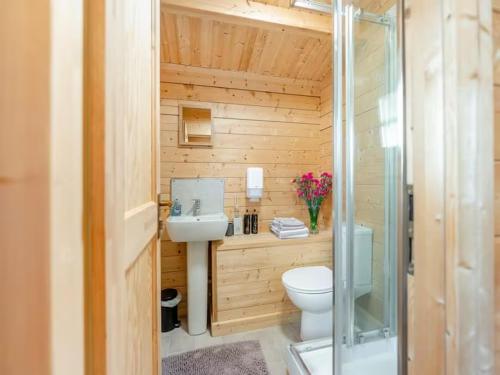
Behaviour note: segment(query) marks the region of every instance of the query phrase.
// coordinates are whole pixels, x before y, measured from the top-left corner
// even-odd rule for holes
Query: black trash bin
[[[181,294],[175,289],[168,288],[161,291],[161,328],[162,332],[167,332],[172,330],[180,326],[180,322],[178,319],[178,305],[181,300]]]

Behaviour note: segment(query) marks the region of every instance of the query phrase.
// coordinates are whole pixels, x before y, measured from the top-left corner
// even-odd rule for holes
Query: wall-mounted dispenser
[[[255,202],[259,200],[262,196],[263,190],[263,169],[258,167],[247,168],[247,198],[249,198],[251,202]]]

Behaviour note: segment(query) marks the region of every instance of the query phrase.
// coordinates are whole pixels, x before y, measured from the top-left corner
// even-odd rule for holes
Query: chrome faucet
[[[192,210],[193,212],[193,216],[199,216],[200,214],[201,204],[201,200],[199,199],[193,199],[193,206]]]

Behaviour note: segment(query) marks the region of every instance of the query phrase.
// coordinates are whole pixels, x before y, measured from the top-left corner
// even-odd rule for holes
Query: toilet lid
[[[310,267],[302,267],[293,269],[286,272],[282,275],[282,281],[285,287],[304,293],[324,293],[333,291],[333,279],[332,270],[324,266],[312,266]]]

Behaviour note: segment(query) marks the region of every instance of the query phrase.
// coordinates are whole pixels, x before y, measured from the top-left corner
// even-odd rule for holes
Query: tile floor
[[[253,331],[218,337],[212,337],[208,331],[202,335],[196,336],[191,336],[185,331],[186,323],[183,319],[181,327],[166,333],[162,333],[161,340],[161,350],[162,358],[174,354],[198,349],[209,346],[248,340],[259,340],[271,375],[284,375],[287,373],[286,360],[286,347],[291,343],[295,343],[300,341],[299,332],[299,322],[289,324],[281,326],[276,326]]]

